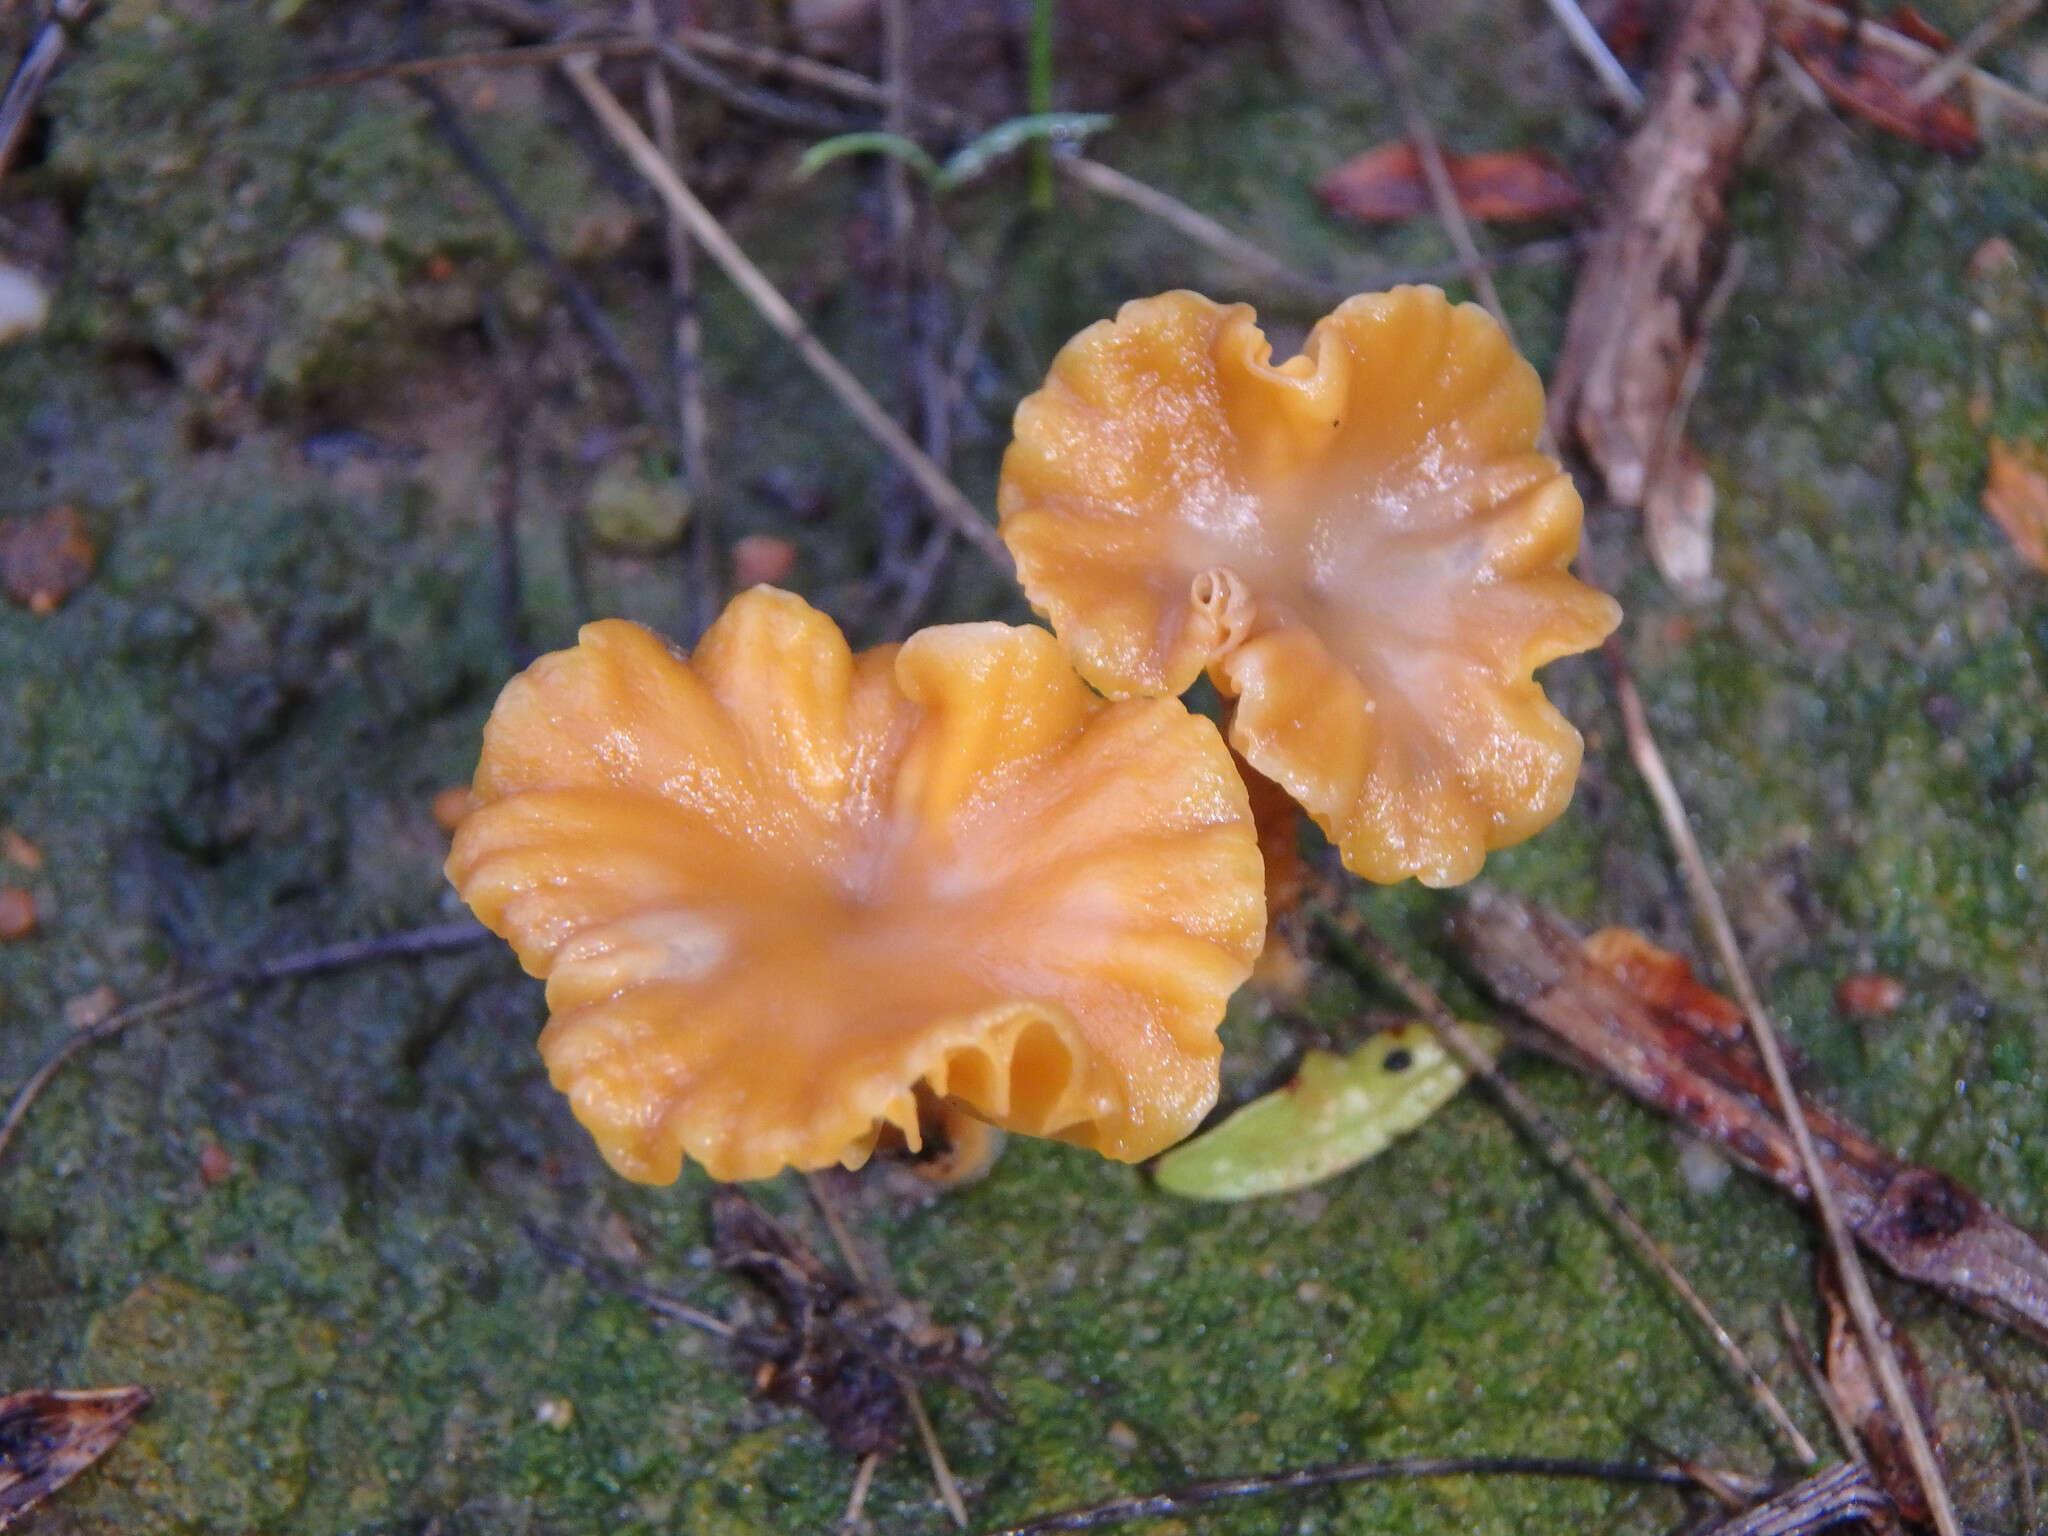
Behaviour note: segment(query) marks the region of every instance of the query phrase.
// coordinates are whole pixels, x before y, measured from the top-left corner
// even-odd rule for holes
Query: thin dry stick
[[[1550,9],[1570,40],[1626,115],[1632,117],[1640,113],[1645,105],[1644,96],[1575,0],[1547,0]]]
[[[870,1451],[860,1462],[847,1504],[839,1522],[839,1530],[845,1534],[857,1531],[873,1479],[881,1460],[881,1451]]]
[[[1183,235],[1237,265],[1285,287],[1326,298],[1341,298],[1348,292],[1341,285],[1297,271],[1282,260],[1167,193],[1100,162],[1072,154],[1060,154],[1053,161],[1062,174],[1089,191],[1122,202],[1163,221]]]
[[[1435,210],[1459,257],[1466,278],[1484,306],[1513,341],[1513,331],[1460,204],[1438,141],[1413,85],[1406,55],[1384,0],[1361,0],[1368,37],[1381,69],[1396,93],[1409,139],[1415,149]]]
[[[1781,1301],[1779,1308],[1780,1324],[1813,1391],[1828,1414],[1840,1445],[1847,1456],[1859,1462],[1866,1461],[1861,1440],[1837,1393],[1824,1374],[1816,1352],[1804,1329],[1788,1304]]]
[[[720,608],[724,585],[719,572],[720,537],[712,503],[708,454],[708,425],[701,364],[701,327],[696,298],[694,247],[686,228],[672,212],[665,211],[664,228],[672,325],[670,350],[675,412],[674,426],[680,475],[689,498],[690,522],[687,538],[685,640],[693,644],[711,624]],[[644,68],[643,88],[656,146],[668,164],[681,166],[680,140],[666,74],[657,62]],[[659,27],[652,0],[637,0],[636,22],[652,37]]]
[[[892,1371],[920,1436],[939,1497],[958,1528],[965,1529],[968,1523],[968,1510],[914,1379],[901,1371]],[[805,1172],[806,1189],[828,1229],[855,1282],[866,1291],[887,1293],[886,1285],[878,1285],[841,1216],[823,1176],[815,1172]]]
[[[2010,108],[2038,123],[2048,123],[2048,101],[2039,98],[1980,68],[1971,67],[1966,76],[1984,98]],[[1929,67],[1938,64],[1946,55],[1889,27],[1865,23],[1856,29],[1859,46],[1874,46],[1897,56]],[[1821,0],[1776,0],[1780,12],[1814,21],[1837,31],[1847,32],[1853,23],[1850,14]]]
[[[969,1523],[969,1514],[962,1494],[938,1439],[935,1428],[915,1382],[899,1373],[897,1378],[920,1436],[941,1500],[957,1528],[965,1530]]]
[[[1801,1465],[1814,1465],[1818,1456],[1758,1369],[1684,1274],[1621,1198],[1578,1152],[1569,1139],[1530,1098],[1498,1069],[1491,1056],[1444,1004],[1442,1000],[1350,906],[1341,888],[1326,891],[1318,915],[1340,938],[1363,952],[1370,965],[1396,986],[1468,1072],[1484,1082],[1510,1116],[1553,1165],[1573,1177],[1610,1222],[1691,1311]]]
[[[1923,105],[1941,96],[1967,72],[1982,53],[2025,22],[2040,8],[2043,0],[2011,0],[2008,4],[1976,26],[1928,71],[1912,90],[1909,98],[1915,105]]]
[[[547,1260],[578,1272],[593,1282],[642,1305],[658,1315],[722,1338],[732,1339],[739,1330],[721,1318],[623,1276],[527,1219],[519,1224],[529,1240]]]
[[[683,51],[787,77],[842,98],[871,106],[887,105],[886,88],[855,72],[709,32],[684,28],[671,39],[599,34],[506,47],[434,54],[329,71],[290,82],[288,89],[332,87],[466,68],[488,68],[551,64],[582,53],[627,58],[655,53],[671,60],[674,51]],[[935,102],[917,102],[917,113],[940,126],[955,126],[961,121],[960,114]]]
[[[487,195],[533,259],[549,274],[573,317],[626,386],[640,415],[651,424],[662,419],[657,395],[640,374],[591,290],[550,244],[536,219],[523,205],[464,126],[454,104],[436,81],[411,80],[411,88],[427,105],[435,127],[454,158]]]
[[[1645,709],[1618,647],[1610,640],[1606,646],[1631,758],[1643,778],[1677,854],[1697,917],[1707,928],[1736,1001],[1747,1016],[1751,1035],[1772,1083],[1781,1116],[1793,1138],[1860,1337],[1887,1404],[1899,1424],[1909,1459],[1940,1536],[1960,1536],[1960,1527],[1939,1464],[1884,1327],[1841,1205],[1816,1148],[1774,1027],[1757,992],[1677,790],[1650,729]]]
[[[795,310],[695,196],[597,75],[588,57],[564,60],[562,68],[617,145],[768,323],[796,351],[856,419],[917,483],[939,516],[1004,572],[1014,569],[1008,552],[991,524],[874,399],[867,389],[814,337]]]
[[[249,986],[321,974],[388,959],[420,956],[472,946],[490,935],[474,921],[430,926],[373,939],[346,941],[288,955],[186,985],[114,1013],[97,1025],[75,1031],[46,1059],[17,1092],[0,1124],[0,1159],[4,1154],[24,1117],[55,1075],[74,1057],[136,1025],[157,1019]]]
[[[1307,1467],[1289,1471],[1207,1480],[1165,1492],[1119,1498],[1099,1504],[1038,1517],[984,1534],[988,1536],[1049,1536],[1053,1533],[1089,1530],[1140,1519],[1155,1519],[1197,1513],[1206,1507],[1226,1501],[1369,1482],[1460,1477],[1520,1477],[1574,1479],[1681,1488],[1699,1487],[1706,1481],[1697,1470],[1678,1465],[1610,1462],[1579,1458],[1474,1456],[1470,1457],[1408,1457]],[[1712,1474],[1756,1495],[1763,1489],[1740,1474]]]
[[[96,0],[58,0],[17,66],[0,98],[0,179],[4,177],[33,118],[35,109],[72,41],[72,29],[85,23],[95,7]]]

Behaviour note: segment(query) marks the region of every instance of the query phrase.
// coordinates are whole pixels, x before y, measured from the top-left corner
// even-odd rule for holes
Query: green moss
[[[423,430],[423,459],[322,470],[296,450],[307,402],[356,399],[431,368],[492,283],[528,345],[546,294],[402,91],[284,93],[313,62],[303,35],[227,8],[116,5],[57,85],[53,161],[34,175],[76,199],[81,229],[56,328],[0,357],[0,516],[74,500],[103,550],[100,576],[49,620],[0,608],[0,818],[43,846],[44,934],[0,949],[0,1082],[17,1083],[63,1035],[63,1000],[105,982],[131,1000],[237,959],[446,917],[430,794],[465,777],[506,660],[493,600],[488,432]],[[814,1425],[757,1404],[723,1347],[541,1263],[520,1225],[636,1236],[644,1281],[724,1311],[744,1294],[707,1267],[702,1180],[645,1191],[607,1173],[538,1067],[539,989],[491,948],[227,998],[99,1049],[59,1078],[0,1167],[0,1380],[152,1386],[160,1407],[61,1503],[81,1528],[392,1533],[827,1529],[853,1478]],[[2048,388],[2048,186],[2040,157],[2000,151],[1962,168],[1813,120],[1745,178],[1735,216],[1752,249],[1693,422],[1720,488],[1720,599],[1687,609],[1647,576],[1631,524],[1595,511],[1591,556],[1628,601],[1628,645],[1656,725],[1780,1013],[1830,1099],[2032,1224],[2048,1223],[2048,960],[2036,935],[2048,826],[2048,593],[1976,507],[1986,434],[2039,437]],[[1753,1471],[1770,1465],[1766,1434],[1693,1327],[1482,1102],[1468,1096],[1373,1164],[1315,1191],[1223,1209],[1186,1205],[1068,1148],[1015,1143],[987,1182],[926,1205],[869,1182],[850,1215],[941,1319],[980,1331],[1009,1412],[991,1420],[951,1388],[930,1394],[942,1437],[984,1521],[1233,1470],[1407,1451],[1630,1455],[1644,1439]],[[1311,178],[1398,129],[1390,102],[1349,65],[1304,93],[1277,50],[1227,54],[1165,104],[1130,112],[1100,151],[1313,268],[1379,271],[1448,254],[1428,225],[1363,234],[1318,210]],[[720,282],[706,280],[717,494],[729,528],[796,538],[807,591],[856,614],[888,473],[820,389]],[[1822,1423],[1777,1332],[1778,1301],[1809,1313],[1811,1233],[1796,1212],[1747,1181],[1689,1192],[1665,1126],[1562,1070],[1523,1061],[1513,1069],[1659,1232],[1813,1431]],[[1245,294],[1244,279],[1129,211],[1085,201],[1020,237],[971,397],[987,426],[959,446],[961,480],[986,501],[1009,408],[1070,330],[1169,282]],[[1546,674],[1590,744],[1579,805],[1489,874],[1591,923],[1627,922],[1684,945],[1683,899],[1591,663]],[[1418,19],[1417,70],[1458,147],[1594,148],[1606,133],[1539,17],[1449,6]],[[1668,1494],[1470,1481],[1354,1489],[1218,1512],[1159,1532],[1662,1530],[1681,1518]],[[897,346],[828,230],[860,209],[852,175],[761,196],[735,225],[835,348],[887,394]],[[561,521],[590,476],[579,444],[618,422],[584,372],[565,367],[531,433],[521,527],[533,641],[562,642],[577,618]],[[1931,1358],[1970,1519],[2013,1526],[2003,1427],[1968,1361],[1984,1351],[2026,1401],[2048,1396],[2041,1355],[1891,1290]],[[598,254],[624,235],[540,100],[506,87],[479,136],[569,253]],[[277,428],[197,447],[183,428],[197,357],[213,346],[266,385]],[[1470,1008],[1439,938],[1447,897],[1405,888],[1373,896],[1375,921]],[[610,557],[591,566],[595,608],[674,624],[674,564]],[[1293,1047],[1288,1021],[1247,997],[1228,1023],[1227,1093],[1267,1084]],[[923,1536],[947,1529],[914,1453],[882,1469],[869,1506],[878,1529]],[[961,274],[978,280],[1016,204],[1004,177],[950,204]],[[1507,301],[1537,356],[1555,349],[1568,271],[1509,273]],[[1837,1018],[1833,983],[1867,968],[1898,976],[1909,1002],[1886,1020]],[[1325,972],[1301,1011],[1339,1036],[1385,995]],[[962,556],[943,614],[1022,616],[1017,596]],[[624,277],[606,296],[653,373],[659,300]],[[1465,63],[1476,15],[1528,72],[1492,82]],[[138,344],[165,352],[186,383],[141,386],[104,359]],[[1994,234],[2020,250],[2018,273],[1968,282],[1968,256]],[[1252,291],[1284,331],[1313,314]],[[198,1172],[210,1143],[234,1165],[212,1186]],[[574,1404],[564,1429],[538,1421],[542,1400]],[[801,1225],[798,1189],[765,1192]]]

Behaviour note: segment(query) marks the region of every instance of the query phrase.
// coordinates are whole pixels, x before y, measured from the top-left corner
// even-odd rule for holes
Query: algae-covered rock
[[[231,1303],[168,1277],[150,1277],[114,1308],[96,1317],[86,1330],[82,1372],[96,1382],[147,1385],[156,1397],[153,1408],[97,1477],[66,1505],[90,1529],[116,1531],[255,1530],[280,1522],[304,1499],[311,1473],[309,1425],[320,1383],[335,1361],[336,1343],[332,1328],[294,1316],[255,1324]]]

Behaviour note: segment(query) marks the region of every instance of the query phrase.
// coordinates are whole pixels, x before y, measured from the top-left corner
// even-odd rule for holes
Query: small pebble
[[[1105,1432],[1105,1438],[1112,1448],[1120,1452],[1128,1453],[1136,1450],[1140,1442],[1136,1431],[1124,1421],[1119,1420],[1112,1423]]]
[[[1729,1181],[1733,1167],[1718,1150],[1707,1143],[1691,1137],[1684,1137],[1681,1142],[1678,1159],[1678,1167],[1681,1178],[1689,1190],[1698,1195],[1714,1195]]]
[[[559,1430],[566,1429],[574,1421],[574,1403],[566,1398],[552,1397],[538,1400],[535,1407],[535,1421],[544,1427]]]
[[[23,940],[35,932],[37,924],[37,903],[32,893],[18,887],[0,887],[0,942]]]
[[[47,319],[49,304],[48,294],[39,281],[27,271],[6,262],[0,262],[0,345],[5,345],[40,330]]]
[[[432,815],[437,825],[445,832],[452,834],[473,808],[474,800],[470,788],[464,784],[444,788],[435,795],[432,802]]]
[[[104,984],[67,1000],[62,1007],[66,1024],[75,1029],[94,1029],[113,1015],[120,1000],[112,987]]]
[[[743,537],[735,542],[732,552],[734,584],[740,591],[762,584],[775,584],[787,578],[795,566],[798,551],[790,541],[772,536],[755,534]]]

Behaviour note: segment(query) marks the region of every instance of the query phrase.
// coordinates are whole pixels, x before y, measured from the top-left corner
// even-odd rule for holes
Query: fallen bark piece
[[[1453,932],[1468,962],[1491,991],[1548,1031],[1574,1059],[1728,1152],[1734,1160],[1803,1201],[1810,1192],[1791,1133],[1776,1114],[1769,1080],[1749,1043],[1700,1026],[1693,1009],[1675,1008],[1639,991],[1559,918],[1496,890],[1481,889],[1453,919]],[[2048,1249],[1950,1176],[1902,1161],[1838,1115],[1802,1100],[1822,1160],[1856,1240],[1902,1278],[1930,1286],[1973,1310],[2048,1343]]]
[[[1574,296],[1552,397],[1552,431],[1582,446],[1616,503],[1639,509],[1654,500],[1665,515],[1652,551],[1662,573],[1682,590],[1699,590],[1711,542],[1701,519],[1711,513],[1711,496],[1701,494],[1702,469],[1683,447],[1683,414],[1712,321],[1726,198],[1767,50],[1770,29],[1760,0],[1702,0],[1689,8],[1659,69],[1650,109],[1624,151],[1618,178]]]
[[[1583,208],[1584,195],[1568,173],[1538,150],[1521,150],[1460,155],[1445,152],[1444,158],[1459,205],[1470,218],[1498,222],[1552,219],[1568,216]],[[1433,214],[1434,209],[1419,156],[1412,144],[1398,141],[1375,147],[1345,162],[1317,183],[1318,197],[1337,215],[1364,222],[1397,222]]]
[[[1989,472],[1981,503],[1986,511],[2001,528],[2019,554],[2038,570],[2048,573],[2048,457],[2026,444],[2011,446],[1993,438],[1989,446]]]
[[[131,1386],[87,1391],[24,1390],[0,1398],[0,1529],[5,1529],[78,1476],[114,1446],[153,1400],[147,1388]]]
[[[1886,1400],[1843,1293],[1838,1268],[1829,1260],[1819,1266],[1817,1280],[1829,1319],[1823,1357],[1826,1379],[1846,1417],[1863,1443],[1875,1482],[1893,1502],[1902,1518],[1916,1525],[1927,1525],[1932,1515],[1906,1450],[1904,1430]],[[1895,1354],[1922,1423],[1927,1426],[1932,1449],[1946,1477],[1947,1467],[1937,1428],[1933,1398],[1920,1357],[1909,1336],[1898,1330],[1888,1319],[1883,1322],[1884,1343]]]

